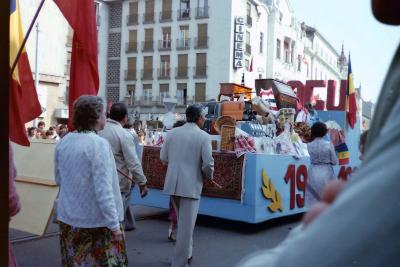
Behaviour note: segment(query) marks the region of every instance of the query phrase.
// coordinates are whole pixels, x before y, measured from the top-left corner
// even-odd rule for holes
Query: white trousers
[[[173,200],[176,205],[177,209],[178,222],[177,225],[177,234],[176,241],[175,250],[172,262],[172,267],[183,267],[187,266],[188,260],[192,256],[193,246],[193,233],[199,207],[199,199],[185,198],[183,197],[173,196]]]

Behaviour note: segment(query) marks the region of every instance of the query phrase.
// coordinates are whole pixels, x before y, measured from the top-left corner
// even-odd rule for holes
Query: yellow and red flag
[[[29,63],[27,52],[24,47],[14,71],[10,76],[9,122],[9,132],[10,140],[21,145],[28,146],[30,145],[24,124],[36,118],[42,113],[36,90],[34,84],[33,78]],[[10,70],[14,61],[23,42],[23,33],[18,0],[10,0],[10,55],[9,59],[10,65]]]
[[[346,94],[348,106],[347,109],[347,118],[349,125],[350,125],[352,129],[356,123],[357,119],[357,106],[356,95],[354,86],[353,75],[351,65],[351,59],[349,54],[348,69],[347,89]]]

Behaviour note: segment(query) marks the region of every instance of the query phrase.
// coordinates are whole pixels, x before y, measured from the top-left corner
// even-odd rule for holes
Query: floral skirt
[[[66,267],[85,266],[123,267],[128,266],[128,261],[125,244],[125,240],[117,241],[112,241],[112,231],[105,227],[95,228],[79,228],[71,226],[62,222],[58,222],[60,229],[60,242],[62,262],[62,266]]]

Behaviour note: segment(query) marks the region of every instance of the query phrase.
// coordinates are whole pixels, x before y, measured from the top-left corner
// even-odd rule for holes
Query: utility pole
[[[35,56],[35,87],[37,92],[38,92],[39,86],[39,23],[37,23],[36,26],[36,39]],[[33,126],[36,127],[37,125],[37,119],[35,118],[33,122]]]

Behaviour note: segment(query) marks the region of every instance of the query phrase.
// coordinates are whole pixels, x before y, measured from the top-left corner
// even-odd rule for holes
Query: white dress
[[[315,138],[312,142],[308,143],[307,146],[310,157],[311,164],[309,168],[307,185],[306,192],[306,206],[310,208],[314,204],[319,201],[322,192],[327,183],[335,178],[334,170],[332,166],[338,163],[337,157],[333,146],[330,142],[326,141],[321,138]]]

